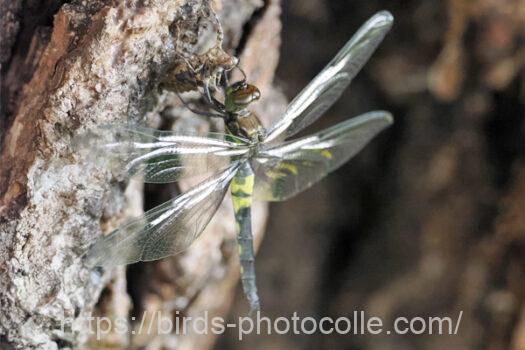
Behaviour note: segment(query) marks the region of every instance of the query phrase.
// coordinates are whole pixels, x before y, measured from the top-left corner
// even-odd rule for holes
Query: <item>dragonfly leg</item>
[[[192,112],[198,115],[200,115],[208,117],[219,118],[223,118],[223,116],[215,113],[199,110],[192,107],[184,100],[180,94],[176,92],[176,94],[186,108]]]
[[[209,82],[205,80],[204,87],[204,95],[207,101],[211,108],[223,115],[226,113],[224,105],[215,98],[212,94],[210,88]]]
[[[233,204],[234,206],[239,252],[241,279],[244,293],[249,303],[252,312],[260,310],[260,304],[256,284],[256,278],[254,262],[255,262],[255,257],[253,245],[253,237],[251,223],[251,208],[254,180],[254,173],[247,161],[238,171],[232,182],[231,189]]]
[[[224,70],[221,75],[221,87],[223,90],[224,94],[226,94],[226,90],[229,85],[230,85],[227,73],[228,72]]]

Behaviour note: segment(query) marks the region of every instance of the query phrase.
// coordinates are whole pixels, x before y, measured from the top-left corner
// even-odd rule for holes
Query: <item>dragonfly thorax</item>
[[[247,110],[245,114],[231,114],[229,118],[226,121],[226,127],[231,134],[248,139],[253,142],[259,142],[263,141],[266,131],[256,114]]]

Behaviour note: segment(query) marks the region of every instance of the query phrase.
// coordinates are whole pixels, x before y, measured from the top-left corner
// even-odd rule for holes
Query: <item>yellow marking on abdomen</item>
[[[244,192],[246,194],[251,195],[253,191],[254,181],[254,175],[248,175],[250,176],[242,177],[234,177],[231,186],[231,192],[234,193],[240,191]]]
[[[236,196],[232,191],[232,199],[235,213],[238,213],[240,209],[244,208],[248,208],[251,207],[252,201],[252,197],[242,197]]]
[[[252,202],[252,198],[254,183],[254,175],[250,175],[245,177],[234,177],[232,181],[231,188],[232,199],[235,213],[238,213],[240,209],[245,208],[251,207]],[[237,193],[242,193],[246,195],[246,196],[237,195]]]

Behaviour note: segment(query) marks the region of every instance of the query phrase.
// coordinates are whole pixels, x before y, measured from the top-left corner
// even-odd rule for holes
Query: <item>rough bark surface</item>
[[[87,243],[104,232],[109,232],[126,218],[142,213],[142,185],[133,182],[126,190],[106,171],[81,162],[70,146],[72,137],[86,128],[105,123],[144,122],[164,127],[172,125],[162,117],[184,114],[173,94],[158,86],[180,91],[191,90],[195,82],[186,78],[195,75],[190,67],[204,67],[196,76],[197,81],[208,78],[218,67],[231,67],[236,50],[249,77],[268,96],[280,96],[270,88],[278,57],[279,34],[278,3],[273,1],[197,1],[191,0],[101,1],[73,1],[63,5],[58,1],[43,1],[38,5],[46,6],[48,25],[18,28],[30,11],[28,3],[2,1],[2,8],[9,7],[2,25],[7,37],[2,43],[0,55],[2,66],[2,96],[10,98],[8,104],[2,104],[0,171],[0,340],[4,347],[51,349],[80,346],[121,348],[134,347],[191,349],[210,347],[214,338],[190,335],[183,338],[170,334],[163,336],[112,332],[99,339],[90,336],[84,318],[91,314],[127,318],[146,310],[152,316],[157,309],[164,314],[197,314],[205,309],[218,314],[226,312],[237,277],[233,218],[228,200],[200,240],[183,255],[130,269],[118,268],[112,271],[88,270],[80,259]],[[261,204],[254,209],[256,233],[260,239],[267,209]],[[261,103],[260,110],[277,108],[284,100],[278,98]],[[29,47],[26,41],[17,42],[27,37],[31,39]],[[216,20],[216,13],[222,25],[222,30]],[[137,325],[130,321],[129,329]]]

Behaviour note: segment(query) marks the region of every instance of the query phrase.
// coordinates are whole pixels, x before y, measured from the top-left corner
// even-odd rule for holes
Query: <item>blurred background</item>
[[[390,10],[396,19],[393,28],[372,58],[336,105],[306,133],[318,130],[369,110],[384,109],[394,113],[396,123],[380,135],[354,159],[320,183],[289,201],[271,205],[267,231],[257,257],[257,274],[264,315],[273,319],[285,315],[347,317],[360,310],[391,325],[395,317],[457,316],[463,310],[458,336],[416,335],[251,335],[239,343],[236,329],[218,338],[217,349],[525,349],[525,168],[523,163],[525,136],[525,2],[520,0],[379,1],[283,0],[281,57],[275,82],[291,100],[324,66],[371,15],[382,9]],[[232,322],[248,312],[239,286],[230,317]]]
[[[311,335],[248,335],[240,342],[236,328],[217,338],[215,350],[230,349],[354,349],[359,350],[452,349],[525,350],[525,0],[329,0],[282,0],[282,44],[275,84],[291,100],[334,56],[364,22],[383,8],[393,13],[396,22],[375,54],[334,107],[303,134],[314,132],[370,110],[389,110],[396,120],[351,161],[307,191],[286,202],[271,204],[266,232],[257,257],[256,267],[263,314],[273,320],[282,317],[353,317],[354,312],[364,311],[367,317],[378,316],[389,329],[396,317],[456,317],[463,312],[457,335],[344,335],[315,333]],[[67,135],[86,123],[101,122],[103,118],[83,104],[70,116],[54,105],[53,117],[38,112],[55,92],[46,82],[64,81],[62,68],[76,77],[77,50],[61,52],[77,32],[81,51],[91,52],[84,39],[103,49],[110,39],[103,34],[121,22],[106,21],[108,28],[85,25],[106,17],[106,7],[120,7],[142,19],[141,11],[133,12],[136,6],[154,9],[157,20],[165,1],[61,0],[0,1],[3,39],[0,46],[1,77],[0,138],[17,117],[28,122],[30,133],[47,130],[54,135]],[[205,308],[220,316],[226,311],[231,283],[237,283],[238,267],[230,209],[213,234],[195,244],[188,255],[113,270],[93,315],[136,315],[166,308],[171,312],[189,307],[189,316]],[[272,74],[277,27],[267,28],[276,19],[268,16],[264,35],[249,30],[261,13],[275,2],[254,0],[220,1],[227,51],[253,44],[249,78],[262,80]],[[125,82],[106,87],[124,94],[100,94],[102,116],[129,117],[120,107],[117,96],[129,96],[130,115],[140,116],[155,103],[154,118],[189,113],[172,94],[173,101],[152,87],[165,78],[169,54],[161,65],[141,59],[124,71]],[[46,319],[48,330],[56,328],[55,305],[74,308],[60,299],[72,290],[83,289],[85,295],[77,300],[79,307],[89,309],[98,295],[73,278],[65,278],[60,267],[49,293],[40,298],[50,309],[38,309],[30,318],[24,308],[29,302],[12,288],[0,289],[7,296],[3,314],[26,326]],[[38,224],[25,226],[36,228],[21,250],[14,239],[10,252],[29,255],[36,263],[24,269],[16,268],[17,259],[9,255],[7,279],[14,277],[41,293],[34,280],[48,282],[51,272],[42,256],[53,257],[54,250],[38,242],[76,241],[77,229],[72,237],[61,219],[43,235]],[[111,333],[104,342],[92,342],[92,348],[181,349],[208,349],[216,338],[199,336],[155,338],[155,334],[115,337]],[[63,143],[30,135],[20,139],[33,141],[20,152],[33,157],[41,144],[61,154],[60,160],[69,162]],[[146,210],[175,196],[180,188],[146,186]],[[105,215],[111,225],[124,203],[123,185],[114,183],[110,195],[112,205]],[[239,286],[228,318],[231,323],[248,314],[247,304]],[[172,34],[198,31],[196,17],[206,17],[197,10],[190,21],[176,19]],[[7,175],[23,173],[32,161],[20,162],[17,154],[7,163]],[[34,333],[12,327],[13,333],[33,343],[43,340]],[[47,339],[61,348],[72,348],[69,337]],[[78,186],[74,203],[83,210],[86,195]],[[201,1],[184,2],[183,10],[202,9]],[[143,85],[135,86],[136,66],[144,71]],[[141,57],[141,46],[129,45],[130,57]],[[153,35],[156,31],[137,31],[137,41]],[[68,204],[75,195],[48,197]],[[14,219],[8,222],[14,232],[25,228]],[[55,40],[51,41],[55,17],[60,20]],[[73,18],[70,29],[61,29],[67,18]],[[19,103],[36,114],[18,112]],[[44,56],[47,45],[59,53]],[[15,180],[17,197],[26,197]],[[38,88],[23,88],[34,78]],[[229,231],[232,244],[221,244]],[[20,302],[23,313],[11,312],[19,309],[13,298]],[[128,40],[127,30],[116,39]],[[164,45],[164,54],[177,51]],[[40,202],[49,218],[47,202]],[[87,270],[74,265],[75,274]],[[79,87],[90,86],[79,79]],[[133,189],[140,199],[141,188]],[[172,302],[187,298],[182,305]],[[0,333],[0,350],[5,339]],[[39,249],[39,256],[27,253]],[[140,200],[130,201],[140,208]],[[48,301],[56,297],[58,305]]]

